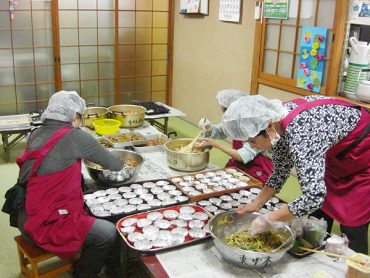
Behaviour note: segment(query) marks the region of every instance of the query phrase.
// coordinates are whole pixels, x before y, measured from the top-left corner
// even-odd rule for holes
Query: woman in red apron
[[[74,265],[73,277],[97,277],[112,250],[116,237],[115,224],[88,216],[84,209],[84,202],[81,184],[81,159],[87,159],[102,165],[109,169],[118,171],[123,168],[122,162],[107,151],[92,137],[78,128],[73,128],[80,125],[85,108],[85,103],[76,92],[67,92],[63,91],[54,94],[51,98],[48,106],[42,116],[44,122],[43,126],[33,132],[30,137],[24,154],[17,158],[17,163],[20,168],[19,183],[24,184],[26,189],[25,206],[18,214],[18,226],[24,236],[31,239],[38,246],[57,255],[64,260],[81,255]]]
[[[208,138],[203,139],[200,147],[204,147],[211,146],[220,150],[230,156],[230,158],[225,167],[236,167],[261,181],[263,183],[265,183],[273,170],[273,164],[270,158],[256,151],[243,141],[235,140],[232,141],[232,148],[226,147],[213,139],[222,139],[226,138],[225,134],[222,131],[222,124],[216,125],[211,125],[211,123],[208,119],[204,118],[199,121],[198,127],[203,130]],[[221,108],[223,113],[226,111],[230,104],[242,97],[246,96],[245,92],[233,89],[227,89],[221,91],[217,94],[216,98]]]
[[[296,216],[301,217],[321,209],[320,213],[325,214],[327,219],[336,219],[341,225],[341,230],[346,233],[350,241],[350,247],[357,252],[367,253],[367,232],[370,219],[370,146],[370,114],[364,109],[345,101],[317,96],[303,98],[284,104],[275,100],[269,100],[261,96],[253,96],[238,105],[231,105],[224,117],[225,133],[234,138],[247,140],[254,147],[260,149],[272,149],[275,169],[259,195],[253,203],[239,208],[239,213],[258,211],[275,193],[279,191],[289,175],[290,167],[295,166],[300,186],[303,194],[295,200],[278,210],[257,218],[252,225],[252,234],[260,233],[269,229],[278,221],[287,221]]]

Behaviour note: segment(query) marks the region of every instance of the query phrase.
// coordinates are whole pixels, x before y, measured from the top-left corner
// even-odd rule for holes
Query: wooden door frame
[[[295,80],[287,78],[278,77],[274,75],[262,72],[263,68],[264,57],[263,57],[265,42],[265,32],[263,32],[266,28],[266,19],[263,19],[262,24],[260,21],[256,21],[254,46],[253,56],[252,77],[250,89],[250,94],[253,95],[258,94],[259,90],[259,84],[265,85],[297,94],[304,95],[312,95],[312,92],[295,86]],[[340,71],[341,58],[344,45],[346,24],[347,20],[349,5],[348,0],[337,0],[335,10],[333,26],[333,40],[330,53],[330,61],[328,65],[328,71],[330,74],[326,83],[326,86],[321,87],[320,94],[332,96],[337,95],[337,89]],[[299,3],[298,11],[300,11],[300,1]]]
[[[54,64],[54,68],[55,90],[58,91],[62,90],[60,55],[60,47],[59,24],[59,13],[58,0],[52,0],[51,8],[52,16],[52,24],[53,46]],[[174,28],[174,3],[170,0],[168,10],[167,47],[167,65],[166,88],[166,104],[171,105],[172,101],[172,89],[173,67],[173,50]],[[114,86],[115,90],[114,95],[114,100],[115,104],[119,104],[121,102],[120,83],[120,75],[119,52],[119,0],[115,0],[115,39],[114,50],[115,61],[114,65],[115,71],[115,77]]]

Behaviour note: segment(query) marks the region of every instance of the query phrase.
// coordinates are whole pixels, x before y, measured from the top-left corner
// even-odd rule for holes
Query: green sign
[[[288,0],[265,0],[264,3],[264,17],[267,18],[287,19],[288,17]]]

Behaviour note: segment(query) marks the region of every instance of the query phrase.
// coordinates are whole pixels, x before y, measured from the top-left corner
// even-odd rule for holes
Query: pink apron
[[[272,160],[266,157],[261,154],[259,154],[251,161],[245,164],[237,160],[230,158],[228,162],[224,167],[236,167],[247,173],[257,179],[263,183],[265,183],[273,171],[274,167]],[[233,149],[237,150],[243,147],[243,141],[233,140],[232,145],[233,143]]]
[[[26,160],[36,159],[29,178],[27,182],[26,207],[27,221],[24,226],[25,231],[29,234],[35,243],[41,248],[57,255],[64,260],[67,260],[79,251],[95,219],[86,215],[84,208],[83,193],[81,187],[81,161],[77,162],[64,170],[43,176],[37,176],[36,172],[45,157],[61,138],[70,131],[73,127],[65,127],[58,130],[41,148],[28,151],[16,159],[20,169]]]
[[[363,108],[361,108],[361,117],[355,128],[343,139],[329,149],[326,154],[326,171],[324,179],[327,189],[327,195],[321,209],[331,217],[346,226],[353,227],[362,225],[370,222],[370,135],[368,132],[370,121],[370,114]],[[282,126],[284,130],[295,116],[301,112],[316,106],[332,104],[355,107],[356,105],[348,102],[336,99],[324,99],[310,102],[303,102],[283,119]]]

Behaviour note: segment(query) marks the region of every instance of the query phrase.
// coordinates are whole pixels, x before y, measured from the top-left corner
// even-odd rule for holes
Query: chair
[[[49,278],[54,277],[60,274],[71,270],[72,266],[71,262],[66,262],[62,265],[58,265],[52,269],[42,273],[39,271],[38,264],[39,263],[55,257],[55,255],[27,242],[21,234],[13,238],[16,241],[19,258],[19,260],[21,271],[26,277]],[[28,267],[29,263],[31,266],[31,268]]]

